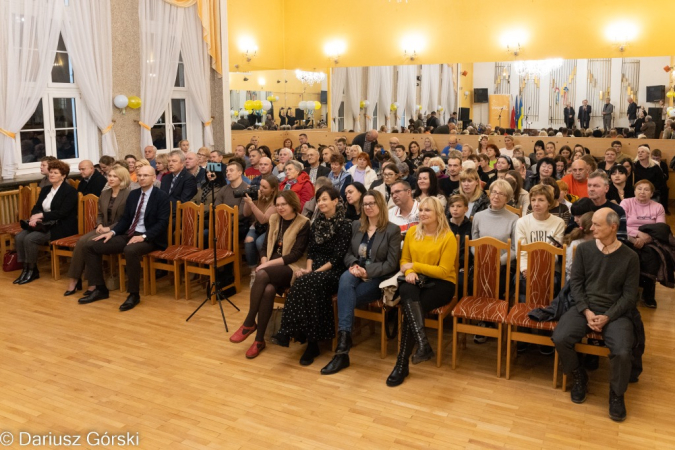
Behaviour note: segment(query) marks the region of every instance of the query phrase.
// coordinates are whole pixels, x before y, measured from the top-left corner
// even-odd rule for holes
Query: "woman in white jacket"
[[[363,152],[358,154],[355,163],[348,171],[351,176],[353,181],[357,181],[362,183],[366,189],[370,189],[371,184],[378,179],[375,169],[372,169],[372,164],[367,153]]]

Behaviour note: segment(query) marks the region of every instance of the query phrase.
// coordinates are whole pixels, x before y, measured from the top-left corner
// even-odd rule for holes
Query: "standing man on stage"
[[[609,132],[611,128],[612,118],[614,110],[614,105],[610,103],[610,97],[605,97],[605,104],[602,111],[603,123],[603,128],[605,133]]]
[[[582,105],[579,109],[578,113],[578,117],[581,129],[588,129],[590,125],[591,110],[591,106],[589,105],[587,100],[583,100]]]
[[[575,117],[575,111],[573,107],[569,101],[564,109],[564,122],[566,126],[568,129],[572,129],[574,125]]]

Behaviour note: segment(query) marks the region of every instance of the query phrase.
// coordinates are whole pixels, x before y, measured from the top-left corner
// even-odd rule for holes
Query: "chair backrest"
[[[31,217],[31,212],[37,200],[37,196],[32,188],[27,186],[20,186],[19,191],[18,220],[27,220]]]
[[[98,207],[99,197],[93,194],[89,194],[83,197],[81,193],[78,193],[79,198],[78,207],[78,234],[83,235],[95,229],[98,215]]]
[[[553,299],[555,289],[555,278],[556,258],[561,257],[561,289],[564,285],[565,281],[566,245],[562,248],[558,248],[550,244],[543,242],[537,242],[529,244],[521,244],[519,241],[517,253],[517,263],[515,295],[517,300],[519,295],[521,271],[520,264],[520,258],[521,252],[527,252],[527,263],[526,286],[525,298],[527,304],[535,304],[545,306],[549,304]]]
[[[470,268],[469,261],[469,254],[472,248],[475,249],[473,265],[473,296],[499,299],[500,269],[501,269],[500,256],[502,251],[506,252],[507,263],[506,266],[505,295],[503,300],[509,298],[509,292],[510,284],[509,280],[511,263],[511,242],[510,238],[506,243],[491,237],[483,237],[478,239],[465,241],[465,248],[464,263],[465,267],[464,280],[464,285],[468,287],[468,277]]]
[[[221,204],[214,208],[212,204],[211,209],[209,229],[215,231],[216,235],[216,248],[235,252],[239,241],[238,218],[238,207],[236,206],[233,208],[225,204]],[[212,235],[209,235],[209,248],[212,248]]]
[[[77,189],[80,183],[80,180],[74,179],[70,179],[70,177],[67,181],[73,188]]]
[[[513,207],[509,205],[505,205],[505,208],[509,211],[519,216],[520,217],[522,217],[522,209]]]
[[[174,235],[173,222],[174,218],[173,217],[173,211],[174,207],[172,203],[170,201],[169,203],[170,210],[169,213],[168,225],[167,236],[168,246],[171,246],[176,239]],[[182,204],[178,201],[176,205],[176,209]]]
[[[176,245],[182,245],[195,247],[203,249],[204,223],[204,204],[197,205],[195,202],[186,202],[178,206],[176,217],[176,224],[177,236]]]

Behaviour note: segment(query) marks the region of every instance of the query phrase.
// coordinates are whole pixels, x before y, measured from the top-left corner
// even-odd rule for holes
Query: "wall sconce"
[[[250,62],[253,58],[257,56],[258,47],[253,39],[249,37],[241,37],[239,40],[239,46],[240,50],[245,58],[247,62]]]
[[[408,36],[402,40],[402,45],[404,58],[413,61],[417,59],[423,47],[423,41],[421,37],[417,36]]]
[[[606,34],[607,38],[614,44],[617,45],[619,51],[624,52],[628,44],[636,38],[638,33],[637,28],[633,23],[627,22],[618,22],[607,27]]]
[[[470,93],[469,91],[464,91],[464,94],[465,100],[469,98],[468,97]]]
[[[502,46],[506,48],[507,53],[511,54],[515,57],[519,56],[523,49],[522,46],[526,41],[527,36],[525,30],[512,30],[502,35],[501,40]]]
[[[339,59],[344,53],[346,49],[346,45],[344,41],[338,40],[334,40],[326,43],[324,47],[324,51],[327,56],[331,60],[336,64],[339,64]]]
[[[266,83],[266,80],[264,78],[260,77],[258,80],[258,84],[260,85],[261,89],[262,90],[263,90]]]

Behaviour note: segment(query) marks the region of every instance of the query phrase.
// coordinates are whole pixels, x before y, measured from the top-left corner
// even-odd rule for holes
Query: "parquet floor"
[[[447,336],[443,367],[437,368],[432,361],[411,367],[411,374],[402,386],[390,389],[384,382],[395,362],[395,343],[390,341],[388,358],[379,358],[379,339],[366,328],[355,339],[351,367],[334,376],[321,376],[319,370],[332,356],[327,346],[313,365],[305,368],[297,363],[304,348],[294,343],[287,349],[270,345],[255,361],[243,357],[250,342],[231,344],[227,337],[241,324],[248,306],[248,288],[232,299],[243,311],[224,305],[231,333],[225,333],[218,308],[208,303],[188,324],[184,320],[202,300],[173,300],[172,289],[165,280],[158,284],[158,295],[145,297],[136,309],[121,314],[117,309],[125,297],[117,290],[109,300],[78,306],[77,296],[62,297],[66,281],[53,282],[44,264],[42,279],[22,287],[10,284],[17,274],[0,273],[0,432],[11,431],[16,439],[8,448],[31,448],[19,445],[20,432],[54,436],[82,435],[82,448],[94,447],[84,442],[88,432],[138,435],[140,449],[394,448],[513,448],[656,449],[675,448],[675,339],[673,291],[658,288],[659,309],[642,311],[647,331],[647,349],[641,381],[630,386],[627,396],[628,419],[619,425],[608,418],[608,361],[603,359],[598,370],[592,373],[588,401],[582,405],[571,404],[568,394],[551,388],[552,358],[532,351],[516,359],[511,380],[494,377],[496,343],[475,346],[470,339],[455,371],[450,368],[450,332]]]

